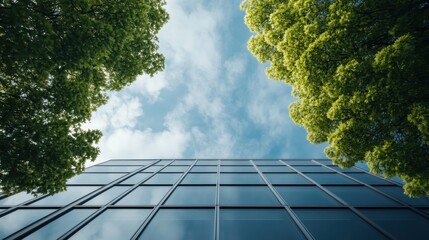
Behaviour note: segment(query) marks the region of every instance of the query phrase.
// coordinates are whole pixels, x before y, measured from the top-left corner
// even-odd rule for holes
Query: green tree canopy
[[[100,151],[94,145],[102,135],[98,130],[86,130],[81,127],[83,123],[90,119],[92,111],[107,101],[106,92],[120,89],[134,81],[139,74],[152,75],[164,68],[164,57],[158,52],[158,40],[156,34],[169,18],[164,8],[165,0],[123,0],[119,1],[101,0],[5,0],[0,3],[0,186],[3,193],[13,193],[21,191],[36,193],[53,193],[64,190],[67,179],[83,171],[85,160],[94,160]]]
[[[286,82],[293,87],[293,94],[299,99],[290,105],[290,113],[293,120],[306,128],[309,140],[313,143],[329,142],[325,152],[336,163],[343,167],[351,167],[358,161],[366,161],[373,173],[383,173],[386,177],[399,176],[406,182],[404,189],[406,193],[415,196],[429,193],[429,14],[429,0],[403,0],[399,1],[381,0],[373,1],[357,0],[247,0],[240,5],[246,12],[245,22],[252,32],[257,33],[249,39],[248,48],[260,62],[271,62],[266,72],[270,78]]]

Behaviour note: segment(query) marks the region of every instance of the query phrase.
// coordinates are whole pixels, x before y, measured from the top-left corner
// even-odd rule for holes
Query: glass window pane
[[[256,169],[252,166],[221,166],[220,171],[223,172],[256,172]]]
[[[251,205],[257,206],[280,205],[280,204],[275,197],[268,187],[262,186],[220,186],[220,205],[242,205],[253,206]]]
[[[198,160],[196,165],[218,165],[218,161],[216,160]]]
[[[84,173],[79,175],[78,175],[68,180],[67,184],[106,184],[111,182],[125,175],[124,173],[105,173],[107,174],[101,173]]]
[[[312,184],[311,182],[306,179],[302,176],[296,173],[287,173],[283,174],[275,173],[269,174],[265,173],[264,175],[268,180],[271,184]]]
[[[118,196],[122,193],[129,189],[129,187],[119,186],[115,186],[111,188],[98,195],[95,197],[84,203],[84,205],[104,205],[106,204]]]
[[[141,167],[142,166],[93,166],[86,169],[85,168],[85,172],[131,172]]]
[[[57,219],[38,230],[25,238],[24,239],[28,240],[32,239],[33,240],[51,240],[57,239],[65,233],[72,228],[96,211],[96,209],[74,209]]]
[[[284,166],[258,166],[258,169],[262,172],[294,172],[293,170],[288,167],[283,165]]]
[[[345,239],[350,240],[375,239],[385,239],[383,235],[382,235],[361,219],[349,210],[345,209],[295,209],[294,211],[314,237],[319,240]]]
[[[58,193],[54,195],[43,198],[31,204],[32,205],[38,205],[36,206],[45,205],[66,205],[78,199],[99,188],[100,187],[88,186],[81,187],[75,186],[69,186],[66,191]]]
[[[326,188],[349,204],[355,206],[395,206],[399,205],[399,204],[376,192],[366,187],[362,186],[349,186],[345,187],[337,186],[326,186]]]
[[[20,193],[3,198],[0,201],[0,206],[9,205],[17,205],[27,201],[34,198],[34,196],[30,194],[24,193],[26,192],[22,192]]]
[[[120,184],[136,184],[146,178],[152,175],[151,173],[137,173],[137,174],[121,182]]]
[[[144,187],[139,187],[134,190],[124,197],[118,202],[114,205],[157,205],[162,198],[163,198],[170,188],[169,186],[142,186]]]
[[[310,160],[282,160],[286,163],[292,166],[299,165],[315,165],[317,166],[318,164],[313,162]]]
[[[277,160],[254,160],[253,162],[257,165],[284,165],[282,164],[276,159]]]
[[[389,195],[394,197],[399,200],[413,206],[429,206],[429,200],[427,197],[415,198],[411,198],[404,194],[404,190],[400,187],[391,186],[377,186],[376,188],[385,193],[389,194]]]
[[[292,166],[299,171],[304,173],[307,172],[332,172],[331,170],[322,166]]]
[[[194,161],[195,160],[176,160],[170,165],[191,165]]]
[[[185,177],[181,183],[182,184],[192,184],[196,185],[201,184],[216,184],[216,180],[217,176],[216,174],[206,173],[188,173]]]
[[[225,240],[253,240],[268,239],[273,240],[296,239],[305,239],[300,231],[284,209],[221,209],[220,214],[220,239]]]
[[[220,176],[220,184],[265,184],[262,178],[256,172],[255,174],[251,173],[222,173]]]
[[[194,166],[191,170],[191,172],[217,172],[217,166]]]
[[[427,238],[427,231],[429,228],[429,221],[417,214],[407,209],[362,209],[361,211],[363,214],[392,235],[397,239],[402,239],[406,240],[411,239],[422,239]]]
[[[163,167],[164,166],[160,166],[156,165],[155,166],[151,166],[141,171],[144,172],[153,172],[157,171]]]
[[[353,184],[358,185],[358,183],[339,174],[335,173],[308,173],[306,175],[315,181],[320,184]]]
[[[182,175],[181,173],[158,173],[146,181],[145,182],[144,184],[173,184],[177,182],[178,180]]]
[[[340,172],[346,173],[351,172],[356,172],[361,173],[359,172],[364,172],[364,171],[354,167],[350,168],[342,168],[338,166],[328,166]]]
[[[293,206],[337,206],[341,205],[340,203],[317,187],[313,186],[277,186],[276,189],[288,205]]]
[[[98,164],[99,165],[137,165],[141,166],[145,165],[149,165],[155,161],[153,160],[113,160],[105,162]]]
[[[213,239],[214,233],[214,209],[160,209],[158,213],[154,217],[154,218],[143,232],[139,239],[148,240],[161,239],[188,240],[208,240]]]
[[[70,238],[71,239],[81,240],[88,239],[107,239],[111,240],[116,239],[120,240],[125,239],[130,239],[147,217],[151,210],[149,209],[108,209],[89,223],[79,231]]]
[[[384,180],[366,173],[348,173],[346,174],[364,183],[369,184],[377,184],[392,185],[392,184]]]
[[[55,211],[57,209],[25,209],[21,210],[16,210],[0,218],[0,239],[2,239],[27,226],[28,225],[42,218]]]
[[[248,160],[221,160],[221,165],[251,165],[250,161]]]
[[[162,170],[160,171],[163,172],[184,172],[190,167],[188,166],[168,166]]]
[[[165,203],[165,205],[215,205],[215,199],[216,187],[212,186],[178,186],[175,190]]]

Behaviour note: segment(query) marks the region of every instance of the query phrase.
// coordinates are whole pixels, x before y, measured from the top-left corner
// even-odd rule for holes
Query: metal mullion
[[[291,209],[281,197],[275,189],[258,168],[256,164],[251,159],[250,162],[257,171],[259,175],[263,180],[274,195],[276,198],[286,210],[296,225],[308,240],[314,240],[314,238],[304,225],[295,214]]]
[[[219,230],[220,222],[220,206],[219,208],[220,202],[220,160],[217,160],[217,166],[216,185],[216,190],[215,209],[215,221],[214,238],[215,240],[219,240],[220,236],[220,228]]]
[[[171,194],[177,187],[179,184],[190,171],[195,164],[197,163],[197,159],[196,159],[175,183],[169,190],[155,207],[154,207],[149,215],[139,228],[137,230],[131,238],[133,240],[135,240],[139,238],[139,237],[158,211],[160,207],[168,198]]]
[[[65,233],[60,237],[57,239],[66,239],[70,237],[77,232],[83,227],[98,216],[102,214],[106,209],[110,207],[121,199],[132,191],[139,187],[139,185],[155,175],[162,170],[171,164],[174,160],[163,166],[159,169],[155,171],[150,175],[137,182],[137,183],[128,188],[127,190],[116,197],[110,201],[106,204],[101,206],[98,210],[93,213],[78,224]],[[118,186],[122,186],[120,185],[115,185]],[[159,162],[160,160],[156,161]]]
[[[350,179],[363,185],[368,188],[372,189],[372,190],[377,192],[386,197],[408,208],[419,215],[427,219],[429,219],[429,215],[411,205],[408,204],[380,190],[368,184],[354,178],[350,176],[335,169],[318,162],[314,161],[315,162],[320,165],[324,167],[334,171],[341,175]]]
[[[371,220],[369,219],[365,216],[359,211],[342,199],[309,177],[307,176],[303,173],[292,166],[283,161],[280,160],[281,163],[290,168],[303,177],[315,185],[320,189],[348,208],[348,209],[354,213],[374,228],[386,237],[390,239],[395,239],[392,235],[387,232]]]
[[[82,197],[61,208],[56,211],[33,223],[5,238],[6,240],[10,240],[23,237],[35,231],[45,225],[56,219],[69,211],[75,206],[95,196],[100,194],[109,189],[117,183],[127,178],[136,174],[140,171],[153,165],[160,161],[160,160],[155,161],[148,165],[139,168],[117,179]]]

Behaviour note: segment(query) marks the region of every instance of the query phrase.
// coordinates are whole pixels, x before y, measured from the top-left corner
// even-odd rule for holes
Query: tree
[[[286,82],[292,86],[294,96],[299,99],[290,105],[290,114],[293,120],[306,128],[309,140],[313,143],[329,142],[325,154],[342,167],[350,167],[359,161],[366,161],[372,172],[390,177],[399,175],[405,182],[404,190],[407,194],[415,196],[429,194],[429,17],[429,0],[406,0],[398,1],[380,0],[376,1],[356,0],[245,0],[241,6],[246,12],[245,22],[252,32],[257,33],[248,41],[248,48],[259,61],[272,63],[266,71],[269,78]]]
[[[164,8],[165,0],[124,0],[120,1],[102,0],[6,0],[0,3],[0,185],[3,192],[9,194],[21,191],[52,194],[64,190],[67,179],[83,171],[85,161],[95,159],[99,151],[94,145],[102,135],[100,131],[82,129],[82,124],[90,119],[92,111],[107,101],[106,91],[119,90],[136,79],[137,74],[144,74],[152,75],[164,68],[164,58],[158,51],[158,40],[156,34],[169,18]]]

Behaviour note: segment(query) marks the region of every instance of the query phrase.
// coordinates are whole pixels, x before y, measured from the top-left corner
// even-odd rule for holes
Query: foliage
[[[357,0],[247,0],[240,5],[246,12],[245,21],[250,30],[256,33],[249,41],[248,48],[259,61],[272,63],[266,72],[270,78],[283,81],[293,86],[293,95],[300,99],[290,105],[290,113],[293,120],[307,129],[309,140],[314,143],[329,142],[325,152],[336,163],[343,167],[353,166],[357,161],[366,161],[373,173],[382,173],[387,177],[397,175],[406,182],[404,189],[407,194],[415,196],[429,193],[429,20],[429,0],[403,0],[399,1],[381,0],[373,1]]]
[[[51,194],[65,189],[67,179],[82,171],[86,160],[94,160],[100,151],[95,146],[102,134],[97,130],[84,130],[81,125],[90,118],[92,112],[107,100],[106,92],[120,89],[134,81],[137,75],[144,73],[151,75],[163,69],[165,59],[157,51],[158,47],[156,34],[168,19],[163,0],[124,0],[120,1],[98,0],[4,0],[0,4],[0,185],[3,192],[8,194],[22,191]]]

